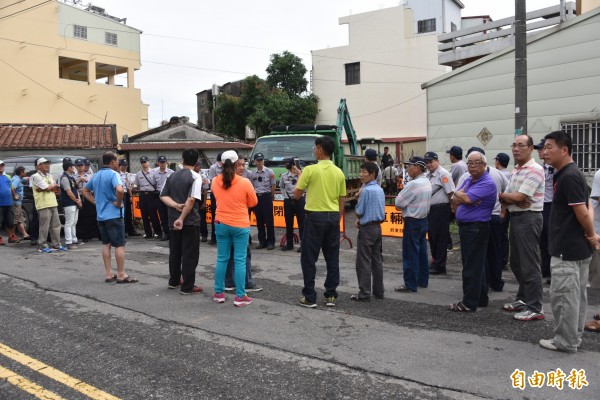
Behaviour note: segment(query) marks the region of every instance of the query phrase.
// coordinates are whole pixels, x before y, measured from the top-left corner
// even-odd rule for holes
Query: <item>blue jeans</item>
[[[234,249],[232,248],[229,261],[227,265],[225,280],[225,287],[235,287],[234,268]],[[246,267],[245,288],[252,288],[254,285],[251,273],[251,253],[250,246],[247,246],[246,263]]]
[[[327,272],[325,283],[325,297],[336,297],[337,299],[338,294],[336,290],[339,284],[339,253],[340,231],[340,217],[339,212],[307,212],[304,223],[304,230],[302,240],[302,244],[301,263],[304,281],[304,286],[302,293],[309,302],[316,303],[315,281],[316,271],[316,263],[321,249],[326,262]]]
[[[471,310],[475,310],[479,307],[483,307],[488,305],[488,289],[486,281],[485,271],[488,243],[490,231],[489,222],[471,222],[463,223],[459,222],[459,233],[461,244],[461,253],[463,268],[462,274],[463,286],[463,298],[462,302]]]
[[[219,294],[224,292],[225,286],[225,277],[232,247],[233,245],[236,291],[237,297],[242,297],[246,294],[245,289],[246,265],[246,257],[250,228],[243,228],[235,227],[220,223],[215,223],[216,236],[217,242],[217,259],[215,275],[215,293]]]
[[[414,292],[417,292],[417,286],[424,287],[428,287],[429,272],[426,235],[428,228],[427,218],[420,219],[407,217],[404,220],[404,228],[402,245],[403,255],[404,286]]]

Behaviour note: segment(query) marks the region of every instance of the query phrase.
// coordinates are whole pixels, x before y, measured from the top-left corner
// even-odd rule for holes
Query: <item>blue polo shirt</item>
[[[459,188],[459,190],[463,188],[468,197],[474,204],[469,205],[465,204],[460,204],[456,211],[456,220],[459,222],[486,222],[490,221],[497,197],[497,191],[495,183],[487,171],[477,181],[473,182],[470,175]]]
[[[122,208],[115,207],[112,203],[116,201],[116,188],[122,184],[120,176],[117,172],[107,167],[105,167],[95,174],[92,179],[85,186],[88,190],[93,191],[96,203],[97,217],[97,221],[106,221],[108,220],[122,218]]]
[[[0,206],[12,206],[12,200],[11,181],[6,175],[2,174],[0,177]]]
[[[355,212],[359,216],[361,225],[373,222],[382,222],[385,218],[385,195],[381,187],[378,185],[376,179],[368,183],[363,187],[357,204],[355,208]]]

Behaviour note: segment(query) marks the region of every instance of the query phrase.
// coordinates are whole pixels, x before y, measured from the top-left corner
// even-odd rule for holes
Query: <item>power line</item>
[[[25,1],[26,0],[19,0],[14,3],[1,7],[0,6],[0,10],[10,7],[19,3],[21,3]]]
[[[399,103],[380,110],[373,112],[357,116],[352,116],[353,119],[359,118],[379,113],[396,107],[413,100],[419,97],[424,95],[424,93],[420,93],[419,95],[413,97]]]
[[[20,10],[2,17],[0,17],[0,20],[3,20],[19,14],[24,13],[31,10],[39,7],[52,2],[55,0],[47,0],[43,2],[33,6]],[[13,5],[17,3],[14,3],[10,5]]]

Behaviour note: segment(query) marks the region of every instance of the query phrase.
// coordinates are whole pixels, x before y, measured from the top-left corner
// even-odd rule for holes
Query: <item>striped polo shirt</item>
[[[421,174],[421,175],[408,182],[400,192],[396,198],[395,202],[395,206],[401,209],[403,218],[409,217],[421,219],[426,218],[429,212],[431,202],[432,188],[430,182],[425,174]]]
[[[522,166],[516,165],[512,171],[511,178],[505,193],[515,193],[520,192],[527,196],[531,203],[530,208],[522,208],[516,205],[509,205],[507,210],[511,212],[530,211],[542,211],[543,207],[545,187],[545,180],[543,167],[532,158]]]

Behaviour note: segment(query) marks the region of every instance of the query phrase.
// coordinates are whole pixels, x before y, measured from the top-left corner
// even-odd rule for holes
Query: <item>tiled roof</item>
[[[115,149],[117,146],[116,125],[97,125],[35,124],[28,125],[20,124],[0,124],[0,148],[7,150],[15,150],[44,149],[48,150],[73,149]]]
[[[123,143],[119,144],[119,150],[124,151],[151,150],[182,150],[187,148],[208,149],[252,149],[254,145],[238,142],[137,142],[131,143]]]

